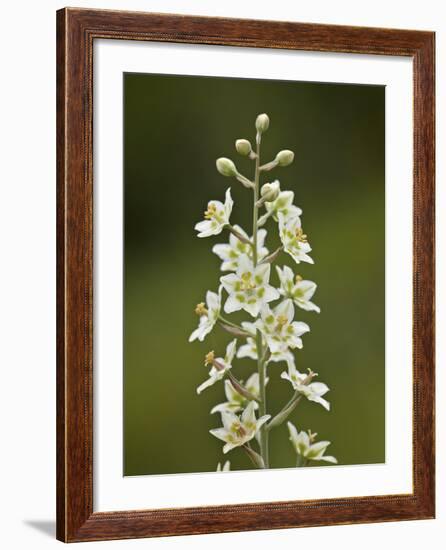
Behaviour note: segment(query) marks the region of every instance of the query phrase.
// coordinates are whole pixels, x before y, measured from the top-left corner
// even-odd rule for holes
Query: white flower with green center
[[[206,305],[202,302],[198,304],[195,309],[195,313],[199,316],[199,327],[193,331],[189,338],[189,342],[196,340],[203,341],[207,334],[211,332],[220,315],[221,307],[221,298],[222,286],[220,286],[218,290],[218,294],[211,291],[208,291],[206,295]]]
[[[232,368],[232,362],[235,356],[237,339],[233,339],[228,345],[226,349],[226,353],[224,358],[219,357],[215,358],[214,352],[212,351],[207,354],[205,358],[205,366],[213,365],[212,366],[209,372],[209,378],[197,388],[197,393],[200,394],[206,388],[211,386],[220,380],[224,378],[228,370]]]
[[[255,322],[255,326],[261,331],[272,354],[279,352],[282,353],[289,348],[294,349],[303,347],[301,336],[310,330],[309,326],[303,322],[293,321],[294,317],[294,309],[293,302],[289,299],[287,299],[277,305],[272,311],[268,305],[263,306],[261,310],[261,317]]]
[[[283,216],[286,221],[302,215],[302,210],[293,204],[294,198],[294,191],[281,191],[276,199],[271,202],[265,202],[266,213],[260,217],[258,223],[261,227],[271,215],[275,221],[279,221],[279,213]],[[272,185],[279,183],[277,179]]]
[[[316,290],[317,286],[314,282],[304,279],[298,275],[294,276],[293,271],[288,266],[284,266],[282,270],[278,265],[276,269],[280,279],[281,287],[279,291],[284,297],[292,299],[295,305],[305,310],[320,312],[320,308],[310,301]]]
[[[239,257],[239,264],[236,273],[231,273],[220,278],[221,283],[229,295],[224,306],[224,312],[229,313],[243,309],[255,318],[263,305],[280,297],[278,290],[269,285],[270,269],[270,263],[260,264],[254,267],[252,262],[245,254]]]
[[[279,213],[279,231],[284,250],[286,252],[293,258],[296,263],[305,262],[312,264],[314,263],[313,259],[308,254],[312,249],[307,241],[307,237],[303,232],[300,219],[298,216],[287,220],[283,214]]]
[[[329,390],[328,386],[324,383],[318,382],[311,382],[307,384],[305,383],[308,378],[308,375],[301,373],[292,365],[288,363],[288,372],[281,372],[281,378],[290,382],[295,390],[305,397],[310,401],[315,402],[323,406],[328,412],[330,409],[330,403],[321,396],[325,395]],[[310,372],[311,377],[317,376],[317,374]]]
[[[204,214],[205,220],[200,222],[195,225],[195,230],[199,232],[198,237],[207,237],[213,235],[217,235],[221,233],[224,227],[228,225],[233,205],[233,201],[231,195],[230,188],[228,188],[226,192],[224,205],[221,201],[212,200],[208,204],[207,209]]]
[[[239,347],[237,353],[237,358],[250,358],[254,360],[258,360],[257,350],[257,346],[255,338],[256,327],[254,323],[244,322],[243,321],[242,326],[245,330],[254,336],[246,338],[246,343]],[[287,364],[291,362],[294,366],[294,355],[287,349],[270,353],[270,355],[267,362],[280,362],[285,361]],[[266,343],[263,338],[263,344],[265,347]]]
[[[237,447],[243,446],[254,438],[261,427],[264,424],[270,419],[271,415],[265,415],[256,420],[254,400],[250,402],[240,417],[230,412],[222,412],[221,416],[222,418],[223,427],[210,430],[210,433],[219,439],[225,442],[223,449],[224,454]]]
[[[230,471],[230,462],[229,460],[224,463],[223,467],[222,467],[220,462],[218,463],[216,472],[226,472]]]
[[[238,263],[240,256],[245,255],[249,257],[252,261],[252,246],[246,242],[243,242],[232,233],[230,235],[228,244],[215,244],[212,250],[222,261],[221,267],[221,271],[236,271],[238,267]],[[259,261],[268,255],[268,249],[264,245],[267,232],[263,229],[258,231],[257,244]],[[252,242],[252,240],[240,226],[234,224],[234,229],[243,237],[247,240]]]
[[[317,434],[313,434],[310,430],[308,433],[303,431],[299,432],[291,422],[287,422],[290,436],[290,440],[298,456],[303,459],[302,463],[310,460],[315,461],[325,461],[330,463],[337,464],[337,459],[332,456],[325,456],[324,454],[326,449],[331,443],[328,441],[320,441],[315,443],[314,441]]]
[[[245,407],[249,402],[249,400],[238,392],[234,387],[230,380],[225,380],[225,393],[227,400],[226,402],[218,404],[211,410],[211,414],[218,412],[228,412],[235,413],[245,408]],[[241,379],[240,383],[254,398],[259,398],[259,377],[258,373],[253,373],[247,380],[245,384]],[[254,407],[256,411],[258,408],[258,404],[254,400]],[[269,379],[266,377],[265,385]]]

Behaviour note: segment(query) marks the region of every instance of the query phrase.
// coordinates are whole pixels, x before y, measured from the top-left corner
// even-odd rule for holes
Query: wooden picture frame
[[[57,12],[57,396],[57,539],[67,542],[285,528],[325,525],[433,518],[435,505],[434,438],[434,32],[293,23],[65,8]],[[93,512],[93,224],[93,150],[92,146],[93,43],[98,39],[170,42],[311,51],[406,56],[413,60],[414,127],[413,146],[414,177],[413,186],[413,268],[413,493],[409,494],[172,509],[152,510],[125,510],[118,512]]]

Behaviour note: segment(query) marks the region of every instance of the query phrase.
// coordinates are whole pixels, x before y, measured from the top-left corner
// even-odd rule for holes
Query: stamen
[[[195,313],[200,317],[208,314],[208,311],[205,306],[204,302],[200,302],[202,303],[197,304],[195,309]]]
[[[310,381],[314,378],[318,376],[318,373],[313,372],[310,368],[307,368],[308,372],[307,379]]]
[[[217,209],[216,205],[212,203],[211,202],[208,206],[207,210],[204,213],[204,218],[208,220],[213,218],[215,216]]]
[[[253,282],[251,278],[252,276],[251,272],[246,272],[241,275],[242,282],[241,285],[241,289],[244,290],[251,290],[256,288],[256,286],[255,282]]]
[[[316,433],[312,433],[311,430],[308,430],[309,440],[310,438],[310,443],[313,443],[315,440],[318,434]]]
[[[284,315],[279,315],[277,318],[277,322],[280,327],[282,327],[287,324],[288,320],[288,318]]]
[[[206,367],[212,364],[213,364],[215,357],[214,351],[211,351],[206,354],[204,363]]]
[[[295,235],[298,242],[307,243],[307,235],[303,233],[303,232],[302,228],[297,228],[296,231]]]
[[[301,275],[297,274],[296,273],[295,280],[296,284],[300,283],[303,279],[303,277]]]

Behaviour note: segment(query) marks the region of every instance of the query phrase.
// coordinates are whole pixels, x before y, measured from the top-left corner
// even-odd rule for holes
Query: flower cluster
[[[205,366],[210,367],[207,379],[196,388],[199,394],[214,384],[222,382],[226,400],[214,406],[210,412],[221,415],[221,427],[209,430],[213,436],[224,442],[223,454],[241,447],[256,468],[269,468],[269,431],[284,423],[304,397],[330,411],[330,405],[323,396],[329,391],[328,385],[312,380],[318,375],[311,371],[304,375],[296,367],[295,352],[303,347],[303,339],[310,330],[309,325],[295,317],[300,310],[319,313],[320,309],[312,300],[317,288],[316,283],[305,279],[288,265],[276,266],[279,285],[275,286],[271,280],[271,266],[284,252],[297,264],[304,263],[313,264],[310,245],[302,227],[302,211],[294,202],[294,192],[282,189],[277,179],[260,185],[260,178],[274,169],[290,165],[294,159],[294,152],[287,150],[280,151],[273,160],[264,164],[260,163],[260,147],[263,135],[269,128],[269,118],[265,113],[257,116],[255,147],[246,139],[236,140],[235,147],[237,152],[255,163],[254,176],[252,180],[240,173],[233,161],[227,158],[219,158],[216,163],[217,170],[223,176],[233,178],[253,192],[252,231],[248,232],[240,225],[230,223],[234,204],[230,187],[226,190],[225,201],[209,200],[202,220],[194,226],[200,238],[210,237],[227,231],[227,241],[213,246],[212,251],[221,260],[220,271],[229,273],[221,275],[217,292],[207,291],[205,301],[197,304],[195,311],[199,318],[198,326],[190,336],[189,341],[203,341],[217,326],[231,334],[232,338],[221,357],[210,351],[205,356]],[[297,455],[296,466],[305,466],[311,461],[337,462],[334,457],[323,455],[330,442],[314,442],[316,434],[296,430],[295,426],[288,421],[290,438]],[[287,403],[274,415],[268,414],[266,387],[269,379],[267,373],[269,364],[282,362],[287,365],[280,377],[290,383],[293,393]],[[245,381],[237,378],[233,364],[235,360],[248,358],[254,361],[255,369]],[[281,245],[271,253],[266,246],[268,222],[280,237]],[[239,324],[227,319],[226,315],[242,311],[250,317]],[[230,464],[227,460],[224,465],[218,464],[217,471],[230,471]]]

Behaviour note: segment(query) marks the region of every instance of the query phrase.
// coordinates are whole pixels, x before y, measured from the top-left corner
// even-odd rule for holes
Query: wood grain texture
[[[434,452],[434,34],[430,32],[170,15],[65,8],[57,12],[57,374],[57,538],[66,542],[281,528],[427,518],[434,517],[435,493]],[[414,217],[413,386],[414,404],[413,427],[413,494],[394,495],[174,509],[109,512],[93,512],[93,400],[92,387],[93,365],[92,353],[93,345],[93,152],[92,147],[93,41],[98,38],[185,43],[316,51],[408,56],[414,60],[414,180],[413,185]]]

